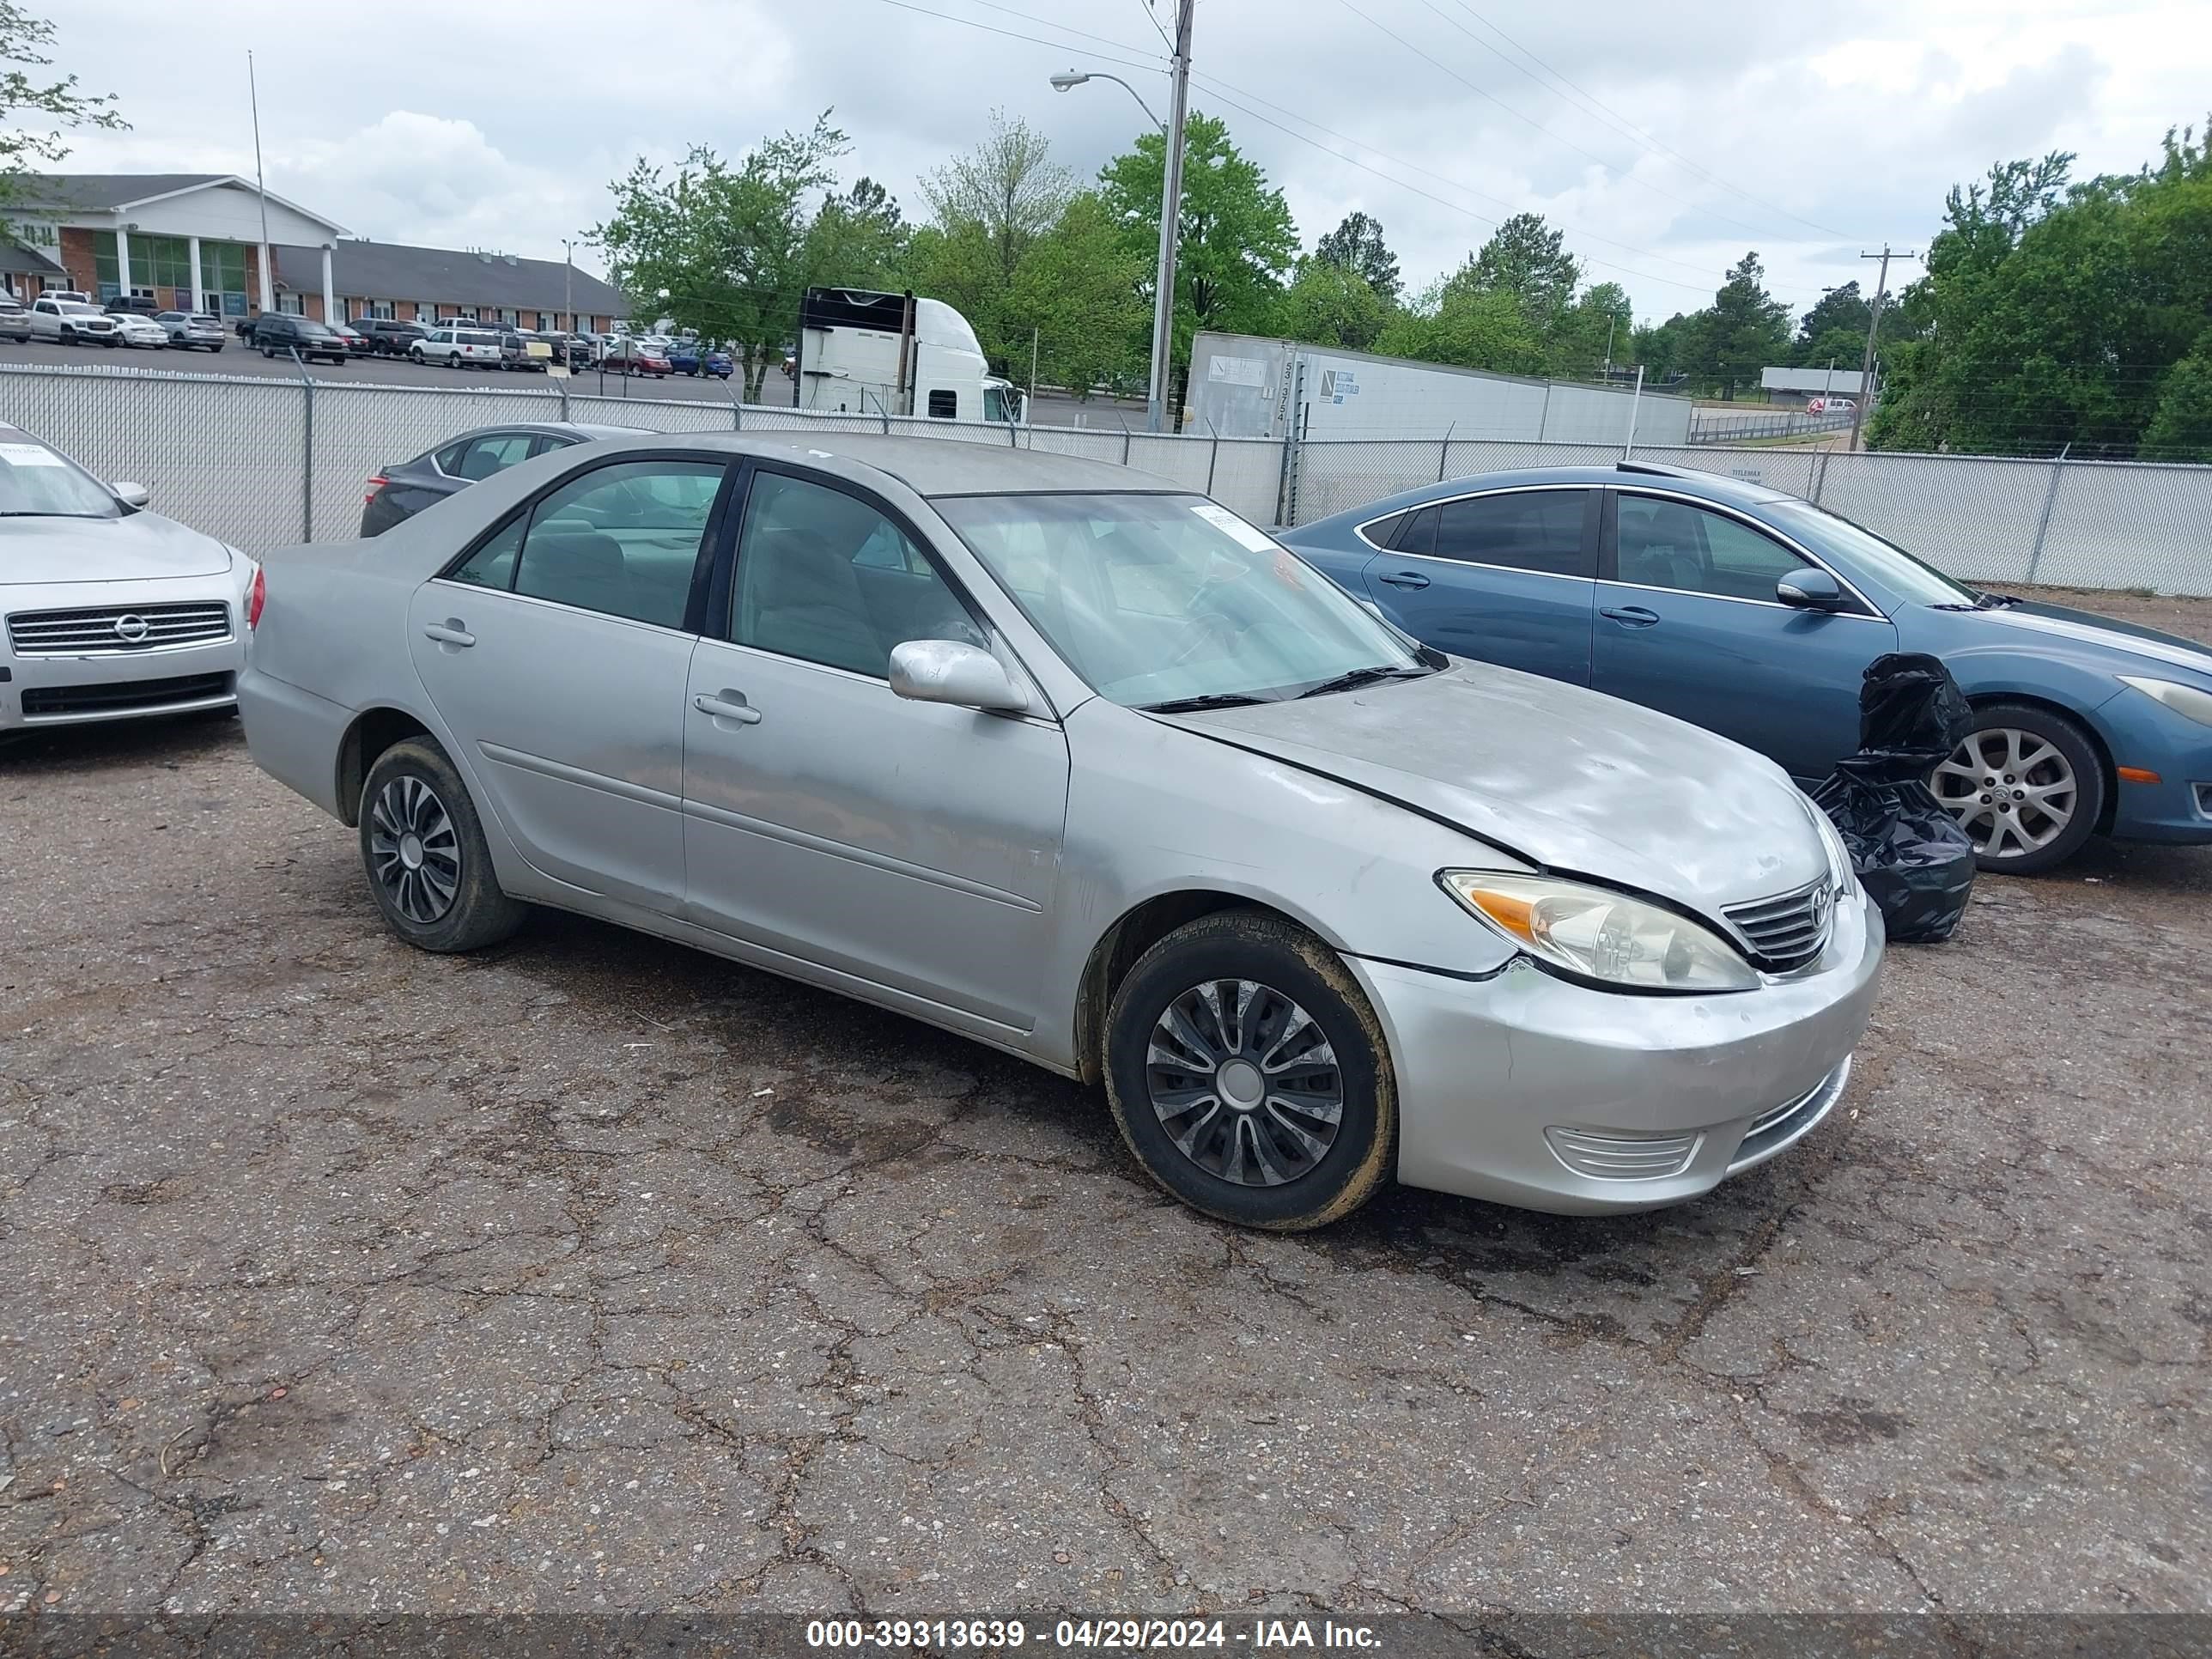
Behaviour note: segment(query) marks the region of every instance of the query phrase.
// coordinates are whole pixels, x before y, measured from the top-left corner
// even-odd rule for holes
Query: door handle
[[[449,617],[445,622],[428,624],[423,630],[427,637],[443,644],[461,647],[472,647],[476,642],[476,637],[466,630],[460,619]]]
[[[1625,626],[1634,628],[1645,628],[1655,624],[1662,620],[1656,612],[1642,606],[1631,605],[1601,609],[1601,615]]]
[[[747,725],[760,723],[762,714],[745,702],[742,693],[732,689],[725,688],[716,694],[700,694],[695,697],[695,707],[701,712],[719,719],[726,719]]]
[[[1395,587],[1412,589],[1424,588],[1430,585],[1430,578],[1413,571],[1397,571],[1377,575],[1376,580]]]

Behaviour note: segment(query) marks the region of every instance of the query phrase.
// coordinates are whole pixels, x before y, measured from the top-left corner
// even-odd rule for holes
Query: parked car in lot
[[[501,368],[511,371],[544,373],[550,368],[552,356],[551,348],[526,331],[511,328],[495,328],[500,347]]]
[[[1282,533],[1285,541],[1403,628],[1438,649],[1583,685],[1675,715],[1759,750],[1809,786],[1857,747],[1861,675],[1871,659],[1893,650],[1939,655],[1974,705],[1976,728],[1929,781],[1975,842],[1982,868],[2027,874],[2063,864],[2094,834],[2164,842],[2212,842],[2212,652],[2189,640],[2083,612],[1974,590],[1861,526],[1783,493],[1714,475],[1637,463],[1486,475],[1425,487]]]
[[[447,326],[434,328],[409,347],[409,356],[416,362],[441,362],[450,368],[497,368],[503,365],[503,355],[498,335],[478,328]]]
[[[264,312],[252,319],[248,342],[270,359],[287,353],[296,353],[302,363],[322,360],[342,365],[353,355],[345,339],[324,323],[295,314]]]
[[[368,340],[372,352],[377,356],[407,356],[413,344],[427,337],[430,330],[420,323],[390,319],[362,317],[352,319],[350,326]]]
[[[329,325],[332,333],[344,343],[349,355],[356,357],[372,355],[374,349],[372,337],[343,321]]]
[[[0,423],[0,613],[4,613],[4,637],[0,637],[0,735],[31,728],[232,707],[257,567],[245,554],[146,509],[148,492],[138,483],[106,484],[27,430]]]
[[[672,371],[668,359],[659,349],[636,340],[617,340],[610,343],[602,357],[600,366],[610,371],[665,379]]]
[[[47,295],[35,299],[24,318],[32,337],[63,344],[94,343],[112,348],[119,343],[120,333],[116,321],[98,306],[87,301]]]
[[[114,309],[108,313],[117,325],[117,337],[124,346],[166,349],[170,343],[169,331],[153,316],[134,311]]]
[[[174,310],[159,313],[154,319],[164,328],[169,344],[180,349],[203,349],[217,355],[223,349],[226,341],[220,318],[206,313],[189,313]]]
[[[27,342],[33,337],[26,308],[21,301],[11,295],[0,295],[0,335],[19,343]]]
[[[698,377],[712,376],[727,380],[735,368],[733,361],[728,354],[717,349],[701,347],[696,342],[678,342],[670,349],[666,360],[672,373]]]
[[[1737,745],[1632,705],[1417,647],[1253,527],[1182,486],[1108,464],[1016,449],[810,431],[801,436],[660,434],[536,456],[363,544],[290,549],[269,578],[240,697],[258,763],[356,831],[369,892],[398,936],[428,951],[471,951],[510,935],[537,902],[605,918],[902,1012],[1095,1083],[1137,1157],[1167,1190],[1210,1214],[1274,1230],[1316,1226],[1349,1212],[1390,1178],[1548,1210],[1640,1210],[1691,1196],[1794,1144],[1834,1107],[1875,994],[1883,934],[1833,831],[1778,768]]]
[[[589,441],[645,435],[645,428],[562,422],[489,427],[465,433],[409,461],[382,468],[368,479],[361,524],[362,537],[374,538],[434,502],[534,456]]]

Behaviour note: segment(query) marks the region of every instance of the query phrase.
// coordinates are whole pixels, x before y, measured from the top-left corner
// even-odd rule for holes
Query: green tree
[[[832,164],[848,147],[846,135],[830,125],[826,111],[808,131],[764,140],[733,166],[704,146],[694,146],[672,178],[640,159],[629,175],[611,184],[616,210],[589,234],[608,257],[611,276],[641,314],[663,315],[732,347],[745,367],[747,398],[757,400],[767,364],[794,330],[805,279],[810,194],[832,183]]]
[[[53,25],[23,10],[10,0],[0,0],[0,64],[8,66],[0,74],[0,229],[6,228],[5,206],[21,197],[24,175],[34,167],[53,164],[69,155],[66,131],[83,127],[114,130],[128,126],[113,106],[115,95],[83,94],[75,74],[53,81],[37,72],[50,68],[52,60],[43,52],[55,37]]]
[[[1073,174],[1050,160],[1048,142],[1019,117],[1009,121],[1001,109],[991,112],[989,134],[978,146],[924,177],[921,186],[938,228],[949,232],[967,225],[981,226],[994,252],[1002,287],[1010,287],[1028,247],[1055,225],[1077,188]]]
[[[1692,324],[1690,315],[1679,313],[1660,324],[1636,327],[1633,333],[1630,360],[1644,367],[1647,380],[1659,382],[1686,370]]]
[[[1384,242],[1382,225],[1362,210],[1348,214],[1336,228],[1318,239],[1312,258],[1353,271],[1364,280],[1387,307],[1397,304],[1402,287],[1399,262]]]
[[[2163,379],[2155,412],[2143,433],[2140,447],[2141,458],[2148,460],[2212,462],[2212,330],[2207,330],[2191,355],[2174,365]]]
[[[910,231],[896,201],[883,185],[864,175],[846,191],[828,196],[817,210],[807,229],[804,261],[808,283],[880,289],[892,287],[900,281],[906,264]]]
[[[1546,345],[1545,373],[1564,378],[1590,378],[1597,375],[1610,363],[1618,363],[1631,349],[1634,331],[1631,302],[1624,288],[1609,281],[1591,286],[1553,317]]]
[[[1083,191],[1068,201],[1054,226],[1034,241],[1022,260],[1006,296],[1004,327],[1008,338],[1007,374],[1019,379],[1029,366],[1028,349],[1034,330],[1037,374],[1042,381],[1087,396],[1093,387],[1142,374],[1146,353],[1137,345],[1145,334],[1149,317],[1139,295],[1146,265],[1129,248],[1114,216],[1095,192]]]
[[[1313,344],[1361,350],[1370,349],[1391,319],[1394,307],[1355,266],[1324,258],[1317,252],[1301,260],[1282,301],[1278,331],[1291,338]]]
[[[2131,456],[2155,442],[2160,451],[2189,448],[2206,319],[2212,316],[2212,155],[2190,128],[2168,131],[2159,160],[2133,173],[2069,183],[2071,157],[2063,153],[1993,167],[1986,181],[1949,192],[1943,229],[1929,247],[1927,276],[1905,293],[1903,309],[1920,336],[1887,351],[1888,377],[1868,434],[1872,446],[2004,453]]]
[[[1191,337],[1199,330],[1262,333],[1273,327],[1285,276],[1297,258],[1297,240],[1292,217],[1280,191],[1269,185],[1263,171],[1236,149],[1223,120],[1193,112],[1187,119],[1183,186],[1178,224],[1178,258],[1171,363],[1188,364]],[[1125,245],[1146,264],[1142,301],[1151,307],[1164,160],[1164,136],[1153,131],[1139,136],[1133,150],[1110,160],[1100,174],[1100,196],[1121,228]]]
[[[1376,348],[1383,354],[1503,373],[1533,374],[1541,372],[1545,345],[1516,295],[1502,289],[1485,288],[1456,276],[1425,291],[1384,329]]]
[[[1564,233],[1550,228],[1540,214],[1522,213],[1503,222],[1463,268],[1462,275],[1476,288],[1506,291],[1517,296],[1532,321],[1542,330],[1570,303],[1582,274],[1580,264],[1564,250]]]
[[[1784,363],[1789,343],[1789,308],[1765,292],[1763,266],[1755,252],[1748,252],[1729,272],[1711,306],[1691,319],[1687,367],[1693,377],[1719,389],[1724,398],[1732,398],[1738,386],[1758,383],[1762,368]]]

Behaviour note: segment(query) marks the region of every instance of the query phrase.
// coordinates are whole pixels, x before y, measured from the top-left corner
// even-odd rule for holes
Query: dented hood
[[[1300,700],[1158,716],[1194,732],[1335,778],[1453,824],[1546,869],[1656,894],[1702,912],[1792,890],[1820,878],[1828,863],[1806,798],[1778,766],[1741,746],[1668,716],[1587,690],[1485,665],[1461,662],[1426,678]]]

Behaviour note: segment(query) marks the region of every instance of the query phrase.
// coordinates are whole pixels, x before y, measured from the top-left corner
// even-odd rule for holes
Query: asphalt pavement
[[[1124,1155],[1097,1094],[915,1023],[661,942],[552,914],[483,957],[417,954],[379,925],[349,833],[258,773],[228,720],[42,734],[0,759],[0,1610],[772,1610],[908,1615],[981,1607],[1146,1611],[1626,1610],[2205,1611],[2212,1605],[2212,1030],[2199,963],[2212,905],[2212,851],[2098,846],[2062,876],[1983,881],[1953,943],[1896,951],[1848,1098],[1803,1145],[1698,1202],[1643,1217],[1566,1220],[1401,1189],[1327,1232],[1291,1238],[1237,1232],[1167,1202]],[[2212,605],[2157,602],[2162,622],[2212,639]]]

